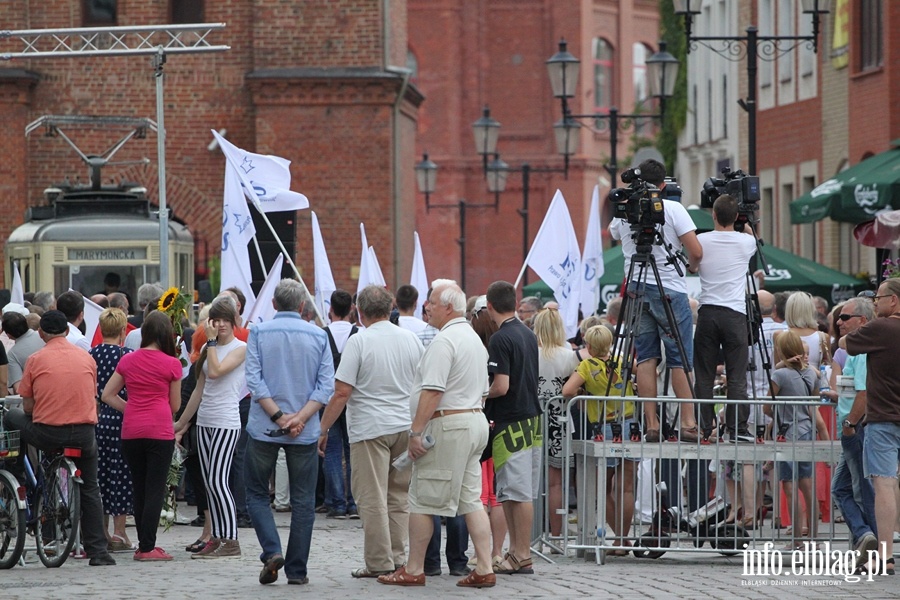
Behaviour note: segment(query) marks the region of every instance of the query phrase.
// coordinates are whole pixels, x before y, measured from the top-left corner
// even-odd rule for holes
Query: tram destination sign
[[[147,252],[146,248],[97,248],[93,249],[89,248],[78,249],[68,248],[68,259],[71,261],[122,261],[145,260],[147,256]]]

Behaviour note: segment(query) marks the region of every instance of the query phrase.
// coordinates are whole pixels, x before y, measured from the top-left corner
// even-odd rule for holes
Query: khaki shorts
[[[409,492],[409,508],[411,513],[453,517],[484,509],[481,503],[482,481],[480,458],[488,440],[488,423],[483,414],[466,412],[432,419],[425,428],[424,434],[433,436],[436,444],[426,454],[414,462]]]

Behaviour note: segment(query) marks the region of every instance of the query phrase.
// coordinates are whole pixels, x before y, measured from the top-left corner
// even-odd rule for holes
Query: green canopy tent
[[[830,303],[835,304],[854,296],[859,292],[869,287],[868,282],[842,273],[778,248],[766,246],[762,249],[769,266],[770,273],[766,278],[765,289],[771,292],[802,290],[827,299]],[[599,311],[603,311],[609,299],[618,295],[625,276],[625,266],[621,246],[604,250],[605,273],[599,280],[601,288],[601,299]],[[552,290],[540,280],[524,287],[522,292],[527,296],[539,296],[544,302],[553,298]],[[697,297],[700,291],[699,277],[689,275],[688,280],[689,295]]]
[[[892,149],[866,159],[834,176],[821,184],[805,195],[791,202],[790,208],[792,224],[812,223],[828,217],[836,221],[858,224],[873,220],[878,213],[900,207],[900,139],[892,141]]]

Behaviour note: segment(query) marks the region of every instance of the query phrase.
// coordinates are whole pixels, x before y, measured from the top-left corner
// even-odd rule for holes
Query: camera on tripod
[[[609,200],[613,206],[614,217],[626,220],[635,229],[646,231],[655,231],[658,225],[663,225],[665,221],[664,207],[659,188],[641,179],[640,169],[633,168],[625,171],[621,174],[621,179],[628,187],[614,188],[609,192]]]
[[[759,177],[746,174],[741,170],[733,171],[726,166],[722,171],[723,178],[710,178],[704,183],[701,193],[701,208],[712,208],[715,201],[721,194],[727,194],[733,197],[738,203],[738,215],[734,225],[735,231],[742,231],[745,223],[750,223],[752,227],[756,222],[755,218],[760,198],[760,192]]]

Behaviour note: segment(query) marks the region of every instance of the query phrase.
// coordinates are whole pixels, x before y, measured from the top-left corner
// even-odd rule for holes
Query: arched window
[[[608,41],[602,38],[593,38],[593,45],[592,54],[594,69],[594,108],[597,113],[607,113],[613,104],[614,60],[614,52]]]
[[[634,95],[635,103],[639,104],[648,98],[649,91],[648,86],[646,61],[652,54],[652,50],[642,43],[638,42],[633,44],[633,75]]]

